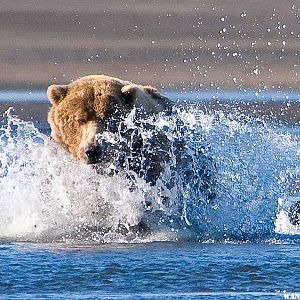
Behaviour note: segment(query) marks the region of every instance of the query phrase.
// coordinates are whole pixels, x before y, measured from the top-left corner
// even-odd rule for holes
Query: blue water
[[[269,123],[242,115],[225,115],[220,112],[205,114],[196,107],[186,105],[179,107],[176,117],[163,116],[147,120],[151,125],[164,129],[171,141],[183,138],[186,144],[185,153],[190,157],[184,173],[166,164],[166,171],[155,186],[149,186],[142,180],[136,179],[135,190],[129,187],[128,178],[122,174],[110,177],[95,173],[90,167],[76,161],[67,153],[50,140],[46,124],[40,124],[39,128],[14,116],[12,112],[7,112],[0,120],[0,271],[0,299],[96,299],[257,299],[300,299],[300,228],[289,223],[287,212],[290,205],[299,199],[300,149],[298,125],[288,126]],[[191,180],[186,182],[187,169],[195,176],[204,168],[209,168],[214,172],[214,187],[217,192],[213,201],[208,199],[202,185]],[[150,231],[145,235],[140,235],[130,229],[142,220],[146,220]],[[237,93],[218,95],[222,101],[236,99]],[[285,93],[282,99],[296,101],[298,96],[294,93]],[[9,100],[27,99],[27,95],[11,94]],[[195,100],[205,96],[193,94],[191,98],[185,95],[186,100]],[[249,93],[245,101],[254,101],[255,95]],[[145,208],[145,202],[151,202],[151,210]],[[278,101],[274,94],[269,101]],[[176,186],[168,184],[175,179]]]
[[[299,245],[269,244],[247,244],[237,245],[215,244],[192,244],[172,243],[85,245],[81,246],[30,244],[7,243],[1,245],[0,268],[0,297],[26,299],[30,298],[77,299],[194,299],[202,298],[211,299],[252,299],[256,298],[271,299],[284,299],[284,293],[290,293],[299,291],[299,280],[300,254]]]

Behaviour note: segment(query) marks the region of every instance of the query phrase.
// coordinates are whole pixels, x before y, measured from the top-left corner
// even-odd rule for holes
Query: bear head
[[[108,124],[110,120],[118,121],[123,119],[134,107],[140,108],[147,114],[152,114],[169,111],[172,108],[169,99],[161,95],[157,90],[150,86],[143,86],[134,84],[120,79],[102,75],[90,75],[81,78],[67,85],[52,85],[48,87],[47,94],[49,100],[52,105],[48,114],[48,119],[51,129],[51,136],[55,141],[66,149],[77,159],[90,163],[94,163],[99,162],[97,158],[101,156],[100,152],[104,150],[99,146],[97,141],[96,136],[110,130]]]

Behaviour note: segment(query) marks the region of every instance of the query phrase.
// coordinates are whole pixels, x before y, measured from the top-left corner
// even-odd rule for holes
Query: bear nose
[[[87,149],[86,149],[85,153],[88,159],[89,163],[94,164],[98,162],[99,161],[102,154],[101,148],[97,146],[94,146]]]

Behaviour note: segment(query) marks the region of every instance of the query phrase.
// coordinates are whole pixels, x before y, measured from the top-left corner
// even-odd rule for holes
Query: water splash
[[[287,196],[286,192],[288,187],[294,182],[288,174],[299,164],[298,154],[299,150],[299,142],[297,138],[286,132],[281,132],[261,121],[242,116],[236,117],[226,117],[221,114],[214,121],[214,125],[208,136],[211,147],[212,158],[216,162],[219,177],[218,184],[219,198],[212,224],[222,236],[242,240],[254,240],[268,237],[274,233],[274,225],[278,212],[278,199],[283,198],[286,202]]]
[[[0,238],[36,241],[75,241],[116,242],[190,239],[202,241],[222,241],[227,240],[252,241],[272,238],[276,232],[285,232],[277,223],[288,224],[288,219],[282,221],[287,208],[277,203],[287,203],[297,176],[299,145],[298,138],[284,131],[275,130],[263,122],[242,116],[226,116],[221,113],[206,115],[195,106],[187,108],[180,108],[173,116],[161,115],[144,120],[140,129],[134,127],[133,113],[125,120],[126,126],[138,130],[145,141],[158,132],[163,132],[171,146],[168,153],[169,159],[155,184],[151,184],[142,176],[138,176],[127,167],[112,176],[94,170],[91,166],[75,160],[31,124],[18,119],[9,111],[1,118],[0,137]],[[178,142],[184,142],[183,148],[178,152]],[[114,138],[122,139],[119,130]],[[291,231],[292,235],[298,232],[293,226]],[[205,178],[209,178],[209,185],[205,182]]]

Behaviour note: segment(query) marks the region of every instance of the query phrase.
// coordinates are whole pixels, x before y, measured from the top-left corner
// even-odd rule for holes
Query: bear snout
[[[100,146],[98,145],[90,147],[84,151],[86,155],[88,160],[87,162],[90,164],[95,164],[101,161],[101,157],[103,156],[103,152]]]
[[[103,163],[105,164],[109,162],[113,159],[115,153],[115,149],[114,145],[106,141],[99,140],[96,144],[92,145],[85,150],[85,154],[87,159],[87,163],[90,164],[94,164]]]

